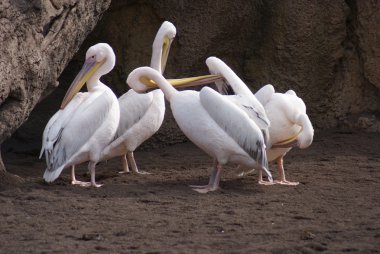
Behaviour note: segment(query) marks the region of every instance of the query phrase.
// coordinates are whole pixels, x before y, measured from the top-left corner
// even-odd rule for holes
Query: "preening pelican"
[[[218,189],[222,166],[228,162],[232,162],[246,167],[259,169],[266,172],[270,181],[272,178],[270,173],[267,169],[267,160],[265,150],[264,137],[259,127],[237,106],[225,97],[212,89],[208,87],[204,87],[200,92],[190,90],[184,91],[177,91],[160,73],[153,69],[148,67],[140,67],[131,72],[127,80],[128,85],[138,92],[146,91],[149,86],[149,81],[153,80],[158,87],[162,90],[166,98],[170,103],[174,118],[181,129],[190,140],[212,157],[214,158],[214,169],[210,177],[208,185],[195,187],[194,190],[204,193]]]
[[[111,47],[107,44],[103,43],[99,43],[91,47],[87,50],[85,63],[68,90],[62,103],[61,108],[49,121],[43,133],[42,147],[40,157],[45,153],[47,167],[43,176],[46,182],[52,182],[58,177],[64,168],[72,166],[72,183],[84,186],[88,186],[101,187],[95,181],[95,168],[96,164],[101,158],[101,153],[114,137],[119,123],[120,113],[118,101],[112,90],[99,80],[101,76],[106,74],[112,70],[115,64],[115,55]],[[81,163],[89,160],[88,168],[91,174],[91,182],[84,182],[76,181],[75,176],[74,165]],[[77,93],[86,82],[88,92],[82,93]]]
[[[270,122],[267,116],[264,108],[254,95],[246,85],[232,70],[232,69],[221,60],[215,57],[210,57],[205,61],[211,73],[216,75],[220,75],[225,78],[221,80],[215,81],[215,83],[219,92],[224,95],[224,97],[230,101],[247,114],[250,119],[254,121],[261,131],[263,135],[266,146],[271,146],[268,144],[269,138],[269,130]],[[264,185],[272,184],[272,182],[264,181],[262,179],[262,171],[259,171],[259,184],[266,184]]]
[[[255,94],[257,98],[263,105],[266,111],[266,113],[271,123],[269,130],[272,147],[267,152],[268,161],[276,160],[280,179],[274,182],[286,185],[298,185],[298,182],[291,182],[286,180],[283,165],[283,158],[292,147],[306,148],[311,145],[313,139],[314,131],[313,127],[306,113],[306,107],[302,99],[298,97],[294,91],[290,90],[285,93],[276,93],[272,85],[267,85],[263,87]]]
[[[122,156],[123,171],[119,173],[125,173],[129,172],[128,161],[134,173],[147,173],[139,171],[133,154],[136,148],[158,131],[162,124],[165,112],[165,102],[163,92],[158,89],[145,94],[136,93],[133,89],[131,89],[118,99],[120,107],[120,121],[115,140],[108,146],[104,150],[102,154],[102,159],[109,159],[118,156]],[[152,50],[151,67],[162,73],[164,72],[171,44],[176,35],[176,27],[171,23],[165,20],[159,29],[153,43]]]

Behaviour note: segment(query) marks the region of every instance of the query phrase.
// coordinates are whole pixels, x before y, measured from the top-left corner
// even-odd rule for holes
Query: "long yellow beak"
[[[85,62],[82,68],[75,78],[74,80],[67,91],[60,108],[64,109],[67,105],[80,90],[87,81],[94,73],[95,71],[99,69],[100,66],[104,64],[105,60],[98,62],[91,58],[90,58],[85,61]]]
[[[286,139],[276,143],[272,145],[272,148],[281,148],[292,147],[293,143],[295,143],[296,140],[299,135],[303,130],[302,126],[300,130],[300,131],[292,136]]]
[[[190,87],[208,84],[218,81],[223,79],[223,76],[217,75],[204,75],[202,76],[192,77],[177,79],[169,79],[167,80],[172,86],[177,87],[183,88],[184,87]],[[158,87],[156,83],[152,80],[149,79],[145,77],[143,77],[139,80],[149,88],[147,89],[155,89]]]
[[[163,43],[162,48],[161,65],[161,72],[164,73],[165,69],[169,54],[171,46],[171,40],[167,37],[165,37]]]

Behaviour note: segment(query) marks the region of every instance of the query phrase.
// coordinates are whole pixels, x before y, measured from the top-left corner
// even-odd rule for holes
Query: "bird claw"
[[[295,186],[299,185],[299,182],[292,182],[285,180],[276,180],[275,183],[276,184],[291,186]]]
[[[118,174],[129,174],[131,172],[129,171],[119,171]]]
[[[190,185],[191,188],[195,191],[199,193],[204,194],[208,192],[215,191],[219,189],[219,187],[217,187],[210,185],[200,185],[202,186],[194,185]]]
[[[141,175],[148,175],[152,174],[152,173],[144,171],[132,171],[134,172]],[[129,171],[123,171],[117,172],[120,174],[128,174],[132,172],[128,170]]]
[[[82,187],[90,187],[91,185],[91,183],[90,182],[86,182],[74,180],[70,183],[73,185],[78,185]]]
[[[272,181],[273,182],[269,181],[265,181],[261,180],[257,182],[259,183],[257,184],[269,186],[269,185],[273,185],[276,184]]]
[[[205,186],[199,186],[202,188],[191,188],[195,191],[202,194],[205,194],[209,192],[218,190],[220,188],[216,187],[209,186],[203,187]]]
[[[152,173],[144,171],[136,171],[137,174],[145,175],[149,175],[152,174]]]
[[[193,189],[205,189],[211,186],[207,185],[189,185],[189,187],[191,187]]]
[[[95,187],[99,188],[99,187],[103,186],[103,184],[99,184],[88,182],[86,182],[74,180],[70,183],[74,185],[79,185],[81,187]]]

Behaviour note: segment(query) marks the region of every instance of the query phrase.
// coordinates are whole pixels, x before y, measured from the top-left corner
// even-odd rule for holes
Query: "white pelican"
[[[208,185],[195,187],[194,190],[204,193],[218,189],[222,166],[228,162],[236,163],[245,167],[254,168],[265,171],[272,182],[272,178],[270,173],[267,169],[267,162],[265,150],[264,138],[262,133],[258,126],[249,118],[247,114],[224,96],[208,87],[204,87],[200,92],[190,90],[184,91],[177,91],[160,73],[153,69],[148,67],[140,67],[131,72],[126,82],[137,92],[144,92],[151,86],[150,81],[154,81],[163,92],[166,98],[169,102],[175,119],[180,128],[189,139],[208,154],[214,159],[214,169],[210,177]]]
[[[123,171],[119,173],[125,173],[129,172],[128,161],[134,173],[147,173],[139,171],[135,161],[133,153],[136,148],[158,131],[162,124],[165,112],[165,102],[163,92],[158,89],[145,94],[136,93],[133,89],[131,89],[118,99],[120,107],[120,121],[115,140],[108,146],[104,150],[102,154],[102,159],[106,160],[118,156],[122,156]],[[171,44],[176,35],[176,27],[171,23],[165,20],[158,31],[152,46],[152,50],[151,67],[162,73],[164,72]]]
[[[270,122],[267,116],[264,108],[254,95],[246,85],[232,70],[232,69],[221,60],[215,57],[209,57],[206,62],[211,73],[216,75],[220,75],[225,78],[222,80],[215,81],[218,90],[221,94],[225,95],[224,97],[232,102],[247,114],[249,118],[253,120],[257,125],[260,129],[263,134],[266,146],[271,146],[268,144],[269,138],[269,130]],[[273,182],[263,181],[262,178],[262,171],[259,171],[259,184],[269,185]]]
[[[103,43],[99,43],[89,48],[86,53],[86,60],[81,70],[77,75],[67,92],[61,105],[61,109],[50,119],[44,131],[40,159],[45,152],[47,167],[43,177],[46,182],[52,182],[58,177],[64,168],[72,166],[72,183],[87,186],[101,187],[95,181],[95,168],[96,164],[101,158],[101,153],[114,137],[119,123],[120,113],[118,101],[112,90],[98,79],[112,70],[115,64],[115,55],[111,47],[107,44]],[[91,174],[91,182],[80,182],[75,179],[74,165],[85,161],[89,161],[88,167]],[[88,92],[82,93],[77,93],[86,82]]]
[[[276,93],[272,85],[267,85],[263,87],[255,94],[257,98],[263,105],[270,120],[271,124],[269,129],[272,146],[267,152],[268,161],[276,160],[280,179],[274,182],[285,185],[298,185],[298,182],[291,182],[286,180],[283,165],[283,158],[291,148],[297,146],[303,149],[311,145],[313,139],[314,131],[313,127],[306,112],[306,107],[302,99],[298,97],[294,91],[290,90],[285,93]]]

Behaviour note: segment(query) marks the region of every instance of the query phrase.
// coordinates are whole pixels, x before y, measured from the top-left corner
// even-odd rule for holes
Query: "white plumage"
[[[270,122],[267,116],[264,108],[255,96],[245,84],[232,70],[232,69],[221,60],[215,57],[210,57],[205,61],[210,71],[210,73],[223,76],[224,79],[215,82],[218,90],[223,96],[227,100],[228,100],[238,107],[241,111],[245,112],[248,117],[257,125],[259,129],[262,133],[266,146],[270,146],[269,142],[269,130]],[[260,170],[259,175],[259,184],[272,184],[271,182],[263,181],[262,178],[262,173]],[[244,126],[239,122],[242,134],[245,131]]]
[[[52,182],[58,177],[64,168],[87,161],[89,161],[89,169],[91,173],[91,183],[87,183],[76,181],[74,174],[73,182],[84,186],[90,185],[99,187],[95,181],[95,165],[100,160],[102,151],[111,140],[116,132],[120,117],[119,105],[116,97],[112,91],[98,79],[102,76],[111,71],[115,63],[115,56],[111,47],[107,44],[103,43],[99,43],[89,48],[86,54],[86,60],[82,69],[73,82],[71,86],[68,90],[62,104],[61,108],[49,121],[44,131],[40,157],[45,153],[47,168],[43,176],[46,182]],[[88,93],[77,93],[86,81]]]
[[[306,113],[306,107],[302,99],[298,97],[294,91],[290,90],[285,93],[276,93],[272,85],[267,85],[263,87],[255,94],[257,98],[263,105],[270,120],[271,124],[269,130],[272,147],[267,152],[268,161],[276,160],[280,179],[276,182],[281,184],[290,185],[297,185],[297,182],[290,182],[286,180],[283,165],[283,157],[294,147],[306,148],[311,145],[313,139],[314,131],[309,118]]]
[[[161,90],[157,90],[144,94],[139,94],[131,89],[119,98],[120,110],[121,113],[119,126],[115,139],[110,145],[106,147],[102,154],[103,159],[109,159],[113,157],[122,155],[123,169],[122,173],[129,172],[128,161],[133,171],[139,173],[145,173],[138,170],[133,154],[136,148],[158,131],[162,124],[165,112],[165,105],[164,96]],[[151,67],[162,73],[165,68],[171,44],[176,34],[176,29],[172,23],[165,21],[161,26],[157,34],[153,43],[152,50]]]
[[[244,112],[225,97],[208,87],[204,87],[200,92],[194,91],[178,91],[168,83],[160,73],[148,67],[140,67],[131,72],[127,80],[128,84],[134,89],[142,92],[145,85],[141,81],[149,79],[154,81],[164,93],[166,98],[170,103],[174,118],[181,129],[189,139],[216,160],[214,170],[210,178],[209,184],[205,186],[195,187],[196,191],[203,193],[216,190],[218,187],[223,164],[230,162],[236,163],[245,167],[256,168],[265,171],[271,180],[271,175],[267,168],[264,139],[261,131],[251,119]]]

